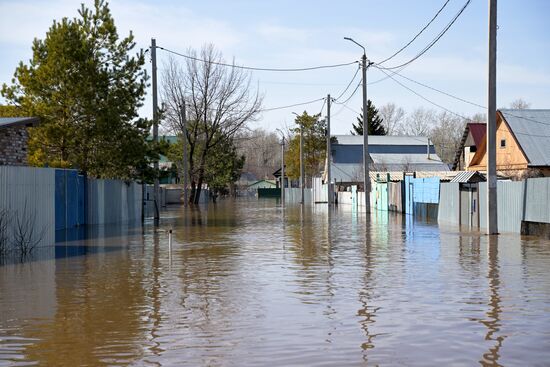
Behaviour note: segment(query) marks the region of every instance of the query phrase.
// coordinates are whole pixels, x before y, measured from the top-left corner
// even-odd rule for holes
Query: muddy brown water
[[[67,366],[137,365],[150,366],[340,366],[385,365],[430,366],[469,365],[550,366],[550,241],[504,234],[496,238],[412,221],[410,217],[376,212],[367,227],[364,216],[343,206],[330,212],[324,205],[282,208],[273,200],[249,201],[223,201],[202,211],[171,208],[164,212],[158,232],[148,223],[143,228],[109,227],[90,229],[91,239],[58,243],[57,247],[37,252],[34,261],[0,266],[0,366],[23,365]],[[168,244],[168,229],[174,231],[171,253]]]

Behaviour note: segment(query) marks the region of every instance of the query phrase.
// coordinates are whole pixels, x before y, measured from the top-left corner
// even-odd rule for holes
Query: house
[[[248,190],[254,190],[268,188],[277,188],[277,184],[275,180],[260,180],[258,181],[253,183],[248,186]]]
[[[408,172],[419,171],[449,171],[449,167],[436,155],[434,146],[430,143],[426,137],[412,136],[374,136],[369,136],[369,153],[370,161],[369,166],[370,170],[383,172],[392,171]],[[361,183],[363,179],[363,136],[347,135],[337,135],[332,137],[331,154],[331,175],[334,183]]]
[[[496,142],[496,155],[497,171],[509,177],[517,177],[550,176],[550,110],[534,109],[502,109],[497,111]],[[467,168],[465,169],[473,171],[486,171],[487,166],[486,147],[486,140],[485,136]]]
[[[465,170],[469,165],[472,159],[479,148],[486,132],[486,123],[467,123],[461,140],[460,147],[457,151],[453,165],[452,170],[457,171]]]
[[[29,135],[28,128],[35,126],[39,123],[39,119],[35,117],[0,117],[0,165],[14,165],[23,166],[28,164],[27,154],[28,154],[27,150]]]

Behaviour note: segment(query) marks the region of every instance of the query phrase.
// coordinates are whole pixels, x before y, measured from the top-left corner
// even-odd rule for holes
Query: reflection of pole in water
[[[374,317],[379,308],[369,305],[371,297],[371,290],[374,289],[371,284],[373,276],[374,265],[372,261],[372,249],[370,228],[366,227],[365,232],[365,262],[364,287],[359,294],[359,300],[363,307],[357,311],[357,315],[363,319],[360,321],[361,327],[364,332],[366,339],[361,345],[361,348],[363,352],[363,358],[367,363],[368,359],[368,350],[374,348],[374,339],[377,334],[372,334],[368,327],[375,322]]]
[[[479,320],[487,329],[485,341],[495,341],[495,345],[484,353],[480,362],[483,366],[501,366],[498,362],[500,356],[499,351],[506,336],[496,334],[500,331],[501,325],[500,315],[502,312],[501,301],[499,293],[500,285],[500,280],[498,258],[498,236],[494,235],[488,237],[488,270],[487,277],[489,281],[489,291],[490,295],[488,304],[489,310],[486,312],[487,320]]]

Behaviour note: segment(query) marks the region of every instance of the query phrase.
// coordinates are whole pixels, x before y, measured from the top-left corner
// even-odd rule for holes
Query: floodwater
[[[289,206],[284,210],[273,200],[222,202],[203,210],[170,209],[164,212],[160,228],[95,228],[89,240],[58,243],[57,247],[36,254],[36,261],[0,266],[0,365],[89,366],[114,365],[171,366],[354,366],[373,365],[444,366],[550,365],[550,241],[505,234],[494,238],[427,223],[415,223],[406,217],[379,212],[373,215],[368,227],[363,215],[342,207],[329,212],[323,204],[312,207]],[[170,227],[174,229],[171,252],[168,239]]]

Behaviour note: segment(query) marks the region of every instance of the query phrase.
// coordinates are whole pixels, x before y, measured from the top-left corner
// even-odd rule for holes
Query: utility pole
[[[498,233],[497,203],[497,188],[496,165],[496,68],[497,34],[497,0],[489,0],[489,49],[488,82],[488,100],[487,123],[487,164],[487,232],[489,235]]]
[[[330,123],[331,113],[331,97],[329,93],[327,96],[327,119],[326,140],[327,162],[327,170],[326,174],[327,180],[327,197],[328,207],[330,208],[333,202],[333,196],[331,170],[331,127]]]
[[[367,66],[368,68],[366,53],[363,53],[362,58],[362,76],[363,80],[362,84],[363,100],[363,160],[364,182],[365,208],[365,212],[367,215],[367,220],[370,212],[370,188],[369,159],[368,136],[368,126],[367,83]]]
[[[285,139],[283,134],[282,138],[281,147],[281,201],[283,207],[285,204],[285,158]]]
[[[186,123],[187,125],[186,114],[186,108],[185,101],[182,102],[181,109],[182,130],[183,150],[183,163],[182,167],[183,173],[183,180],[184,202],[184,206],[188,206],[189,199],[188,194],[188,162],[187,139],[187,130]]]
[[[362,82],[363,104],[363,163],[364,183],[365,205],[365,211],[367,215],[367,220],[369,219],[368,215],[370,212],[370,186],[369,163],[370,160],[368,146],[368,127],[367,84],[367,67],[373,64],[367,60],[365,47],[349,37],[344,37],[344,39],[354,43],[363,49],[362,62]]]
[[[304,172],[303,151],[303,124],[301,124],[300,127],[300,180],[301,198],[301,202],[300,202],[303,206],[304,202]]]
[[[152,37],[151,42],[152,73],[152,92],[153,114],[153,141],[156,145],[158,142],[158,111],[157,88],[157,76],[156,53],[156,40]],[[154,160],[154,172],[155,176],[154,181],[154,206],[155,204],[154,222],[158,225],[160,216],[159,211],[159,180],[158,176],[159,170],[159,165],[158,160]]]

